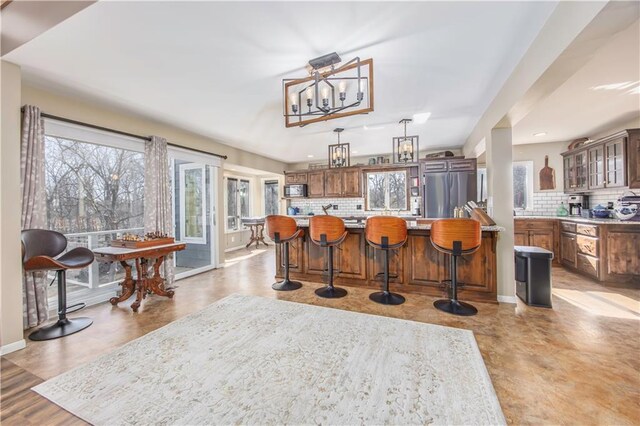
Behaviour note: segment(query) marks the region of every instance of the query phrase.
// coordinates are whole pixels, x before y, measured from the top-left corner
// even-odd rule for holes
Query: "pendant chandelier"
[[[341,143],[340,138],[340,133],[345,130],[342,128],[337,128],[333,130],[337,135],[338,139],[338,143],[329,145],[328,150],[329,168],[333,168],[346,167],[350,166],[350,143]]]
[[[393,138],[393,162],[397,164],[402,163],[406,164],[409,163],[417,162],[419,158],[419,147],[418,136],[407,136],[407,124],[413,121],[410,119],[403,119],[398,122],[404,126],[404,136]]]
[[[357,57],[336,68],[342,59],[335,52],[310,60],[307,68],[309,76],[296,79],[283,79],[285,127],[295,127],[357,114],[366,114],[373,111],[373,59],[361,60]]]

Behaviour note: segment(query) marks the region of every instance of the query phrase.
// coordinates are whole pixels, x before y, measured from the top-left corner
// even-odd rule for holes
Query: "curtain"
[[[21,221],[22,229],[46,228],[45,160],[44,153],[44,124],[39,108],[34,106],[25,106],[22,119],[21,152],[21,206],[22,210]],[[25,273],[23,275],[23,325],[25,329],[34,327],[48,319],[47,286],[46,272]]]
[[[150,141],[145,142],[145,170],[144,213],[145,233],[152,232],[159,232],[170,236],[174,236],[172,201],[170,183],[170,174],[168,158],[167,141],[163,138],[152,136]],[[175,271],[174,271],[173,254],[166,258],[161,273],[166,281],[165,285],[169,286],[173,283]]]

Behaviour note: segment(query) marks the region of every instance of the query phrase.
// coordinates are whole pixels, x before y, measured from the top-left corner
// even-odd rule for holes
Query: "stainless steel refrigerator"
[[[465,204],[469,201],[477,201],[477,171],[475,159],[458,159],[454,160],[430,161],[423,164],[423,213],[426,218],[446,218],[453,217],[454,208]]]

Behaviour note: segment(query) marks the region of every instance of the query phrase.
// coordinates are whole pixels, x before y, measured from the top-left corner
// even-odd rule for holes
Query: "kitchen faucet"
[[[326,211],[329,210],[331,207],[332,209],[332,204],[329,204],[325,206],[321,206],[322,210],[324,211],[325,215],[329,215],[330,214]]]

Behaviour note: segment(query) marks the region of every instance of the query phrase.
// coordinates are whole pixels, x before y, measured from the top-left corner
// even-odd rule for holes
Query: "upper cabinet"
[[[336,198],[359,197],[363,197],[362,180],[363,168],[357,167],[334,168],[304,171],[305,172],[297,171],[285,172],[285,184],[299,184],[303,183],[307,184],[307,196],[310,198]]]
[[[325,170],[319,170],[317,171],[309,171],[307,175],[307,194],[309,198],[320,198],[325,196]]]
[[[623,131],[596,141],[574,150],[563,153],[563,179],[565,192],[584,192],[584,191],[627,186],[631,188],[640,188],[640,178],[638,170],[640,166],[640,129],[632,129]]]
[[[286,172],[285,175],[285,184],[306,184],[307,182],[307,172]]]

